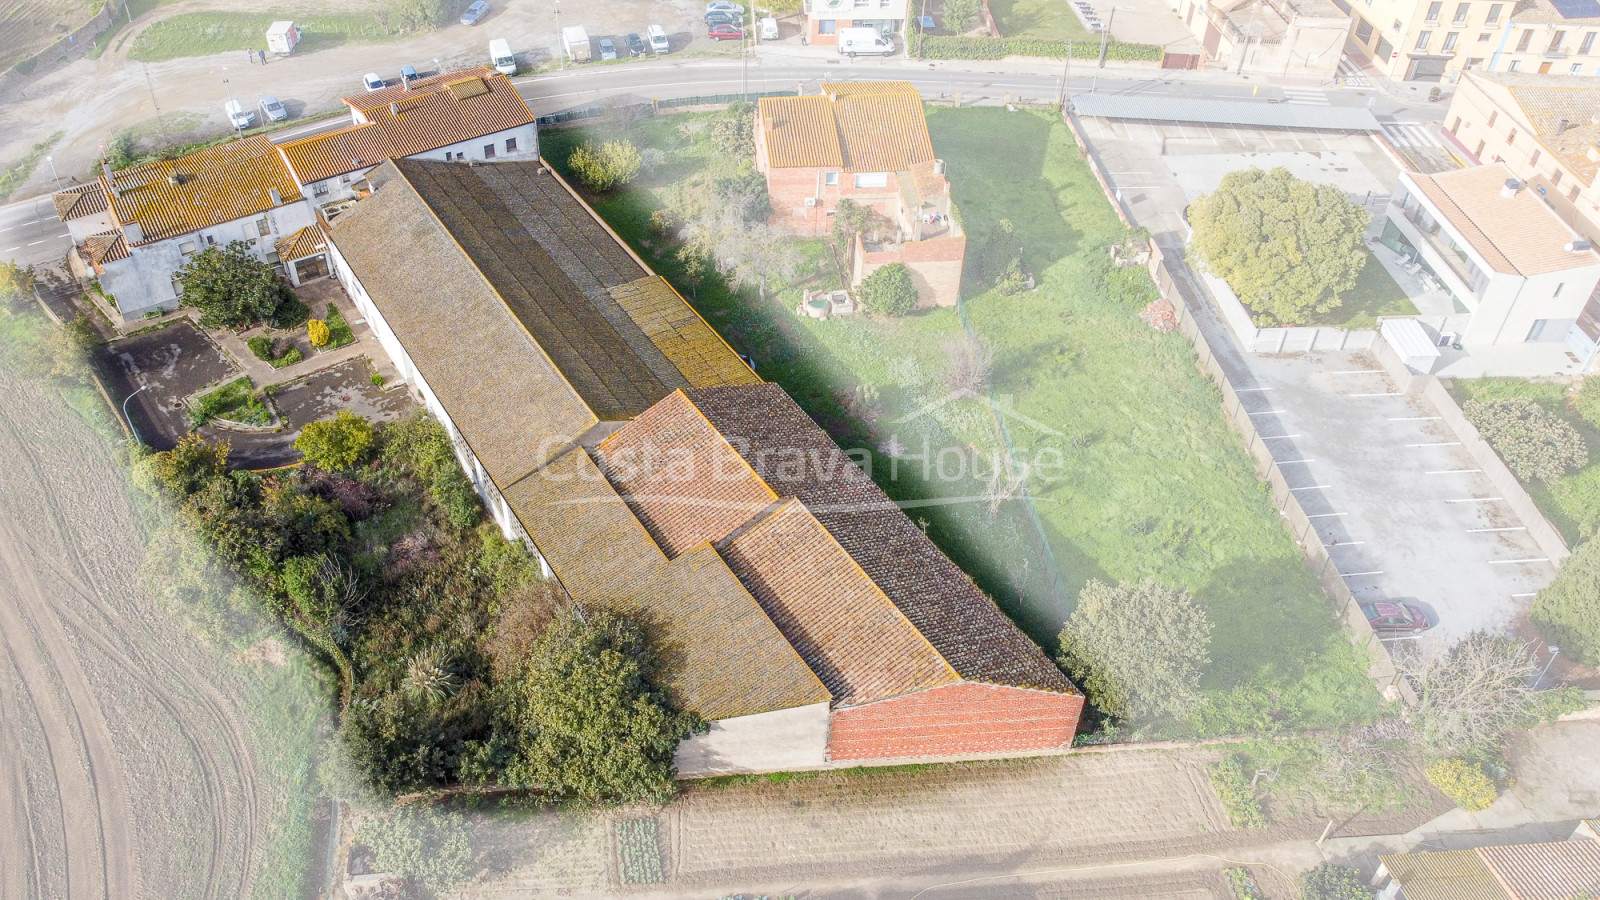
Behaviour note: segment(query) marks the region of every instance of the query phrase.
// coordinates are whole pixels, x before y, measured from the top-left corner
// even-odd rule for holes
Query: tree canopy
[[[1061,663],[1103,712],[1118,718],[1139,720],[1183,713],[1195,700],[1203,667],[1209,663],[1209,647],[1212,628],[1203,610],[1188,593],[1151,580],[1114,587],[1093,579],[1082,589],[1076,606],[1060,635]]]
[[[338,472],[353,468],[365,458],[373,443],[373,430],[371,424],[364,419],[341,409],[334,418],[309,423],[304,426],[294,442],[294,447],[304,454],[307,461],[325,471]]]
[[[1553,581],[1537,595],[1530,616],[1551,643],[1559,646],[1563,655],[1593,667],[1600,666],[1600,540],[1591,539],[1579,546],[1573,554],[1561,564]]]
[[[1226,174],[1215,192],[1197,197],[1188,210],[1189,221],[1194,230],[1192,247],[1196,257],[1227,283],[1253,313],[1259,324],[1288,325],[1303,322],[1308,314],[1336,309],[1354,285],[1368,257],[1363,238],[1370,216],[1335,186],[1299,180],[1282,167],[1270,170],[1250,169]]]
[[[246,243],[237,241],[224,246],[210,246],[193,256],[176,274],[182,289],[182,302],[201,311],[201,324],[207,327],[233,328],[272,318],[287,293],[270,266],[255,257]]]
[[[573,150],[569,159],[569,164],[585,186],[596,192],[603,193],[628,184],[638,175],[643,163],[641,154],[631,141],[621,140],[599,143],[588,141]]]
[[[864,279],[859,288],[860,299],[867,311],[875,315],[892,316],[904,316],[914,308],[919,298],[919,294],[908,267],[904,263],[894,262],[882,266]]]

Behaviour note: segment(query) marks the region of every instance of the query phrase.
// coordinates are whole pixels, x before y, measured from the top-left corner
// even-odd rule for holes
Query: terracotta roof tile
[[[1593,185],[1600,167],[1600,96],[1592,77],[1526,73],[1474,72],[1464,73],[1469,78],[1503,88],[1532,130],[1534,138],[1550,152],[1562,158],[1584,184]]]
[[[1488,847],[1480,848],[1476,851],[1510,895],[1518,900],[1568,900],[1575,897],[1600,896],[1600,842],[1585,840]]]
[[[760,122],[767,151],[767,164],[773,168],[837,166],[851,172],[882,172],[909,169],[920,163],[931,163],[934,155],[920,96],[908,82],[823,83],[822,94],[803,97],[764,98],[760,105]]]
[[[397,87],[343,99],[368,121],[341,129],[281,144],[283,155],[302,185],[375,165],[387,159],[405,157],[534,122],[536,118],[504,75],[480,68],[413,81],[410,91]]]
[[[63,222],[89,215],[105,212],[108,208],[108,201],[103,185],[96,181],[54,193],[52,197],[52,202],[58,218]]]
[[[759,378],[667,281],[659,276],[650,277],[610,288],[610,294],[644,334],[694,387],[759,383]]]
[[[300,190],[271,140],[263,134],[206,148],[169,160],[162,160],[101,176],[115,220],[123,226],[138,224],[142,237],[133,243],[135,247],[266,212],[271,209],[302,200]]]
[[[761,98],[759,106],[760,121],[766,148],[768,165],[774,168],[803,167],[844,167],[844,157],[831,102],[826,96]]]
[[[84,247],[92,264],[98,266],[108,262],[124,259],[130,255],[123,233],[117,230],[88,236],[85,240]]]
[[[274,248],[281,262],[290,262],[323,253],[327,248],[326,237],[319,224],[305,227],[278,241]]]
[[[1394,881],[1400,884],[1407,900],[1508,900],[1507,894],[1474,850],[1415,853],[1379,856]]]
[[[1410,179],[1479,254],[1497,271],[1511,274],[1534,275],[1556,272],[1600,262],[1600,255],[1592,250],[1569,252],[1563,248],[1569,242],[1583,239],[1530,191],[1524,188],[1510,198],[1502,197],[1502,187],[1513,175],[1504,164],[1491,164],[1433,175],[1406,172],[1404,177]]]

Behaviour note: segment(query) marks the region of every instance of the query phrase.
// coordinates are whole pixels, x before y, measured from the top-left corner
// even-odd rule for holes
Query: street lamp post
[[[143,447],[143,442],[131,420],[128,410],[128,404],[132,398],[148,388],[148,384],[140,387],[136,390],[128,395],[123,402],[122,407],[124,418],[136,442]]]
[[[229,111],[230,123],[233,127],[236,133],[236,138],[242,134],[242,130],[238,123],[237,118],[233,113],[233,109],[235,102],[231,89],[230,79],[224,75],[222,80],[229,97]],[[227,71],[227,67],[223,67],[223,72]]]
[[[560,70],[564,70],[566,57],[567,53],[564,35],[560,23],[560,4],[559,0],[555,0],[554,5],[554,10],[558,41],[558,66]]]
[[[61,188],[61,181],[56,169],[53,164],[53,155],[47,155],[46,158],[47,162],[50,166],[52,176],[58,190]]]
[[[1544,667],[1535,683],[1534,688],[1537,690],[1542,684],[1544,678],[1559,653],[1559,646],[1554,645],[1550,645],[1546,648],[1550,654],[1550,658]]]
[[[1120,8],[1114,5],[1109,10],[1107,21],[1102,27],[1101,32],[1102,37],[1098,61],[1091,89],[1091,94],[1097,90],[1099,70],[1105,66],[1109,35],[1114,21],[1115,12]]]

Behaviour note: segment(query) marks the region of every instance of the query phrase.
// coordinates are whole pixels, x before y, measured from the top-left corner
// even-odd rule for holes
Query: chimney
[[[102,158],[101,161],[104,176],[112,196],[120,199],[120,191],[116,184],[114,175],[106,158]]]
[[[1505,181],[1501,191],[1502,198],[1506,199],[1510,199],[1514,198],[1523,186],[1519,180],[1514,178],[1510,178]]]
[[[391,102],[389,105],[389,110],[392,116],[398,116],[399,114],[398,106],[397,102]]]
[[[946,162],[942,159],[935,159],[933,162],[933,170],[936,175],[946,175]]]
[[[1592,249],[1592,243],[1587,240],[1573,240],[1564,245],[1564,251],[1571,253],[1577,253],[1586,252]]]
[[[184,179],[181,173],[173,172],[169,174],[168,179],[169,183],[176,186],[182,186]]]
[[[276,188],[269,188],[269,196],[274,206],[282,205],[282,199],[280,191]]]
[[[1557,124],[1555,133],[1559,136],[1565,132],[1570,126],[1570,121],[1566,118],[1560,118]]]

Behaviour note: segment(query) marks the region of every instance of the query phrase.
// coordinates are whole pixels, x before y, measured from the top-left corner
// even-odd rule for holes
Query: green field
[[[1348,328],[1372,328],[1378,316],[1397,316],[1416,315],[1418,311],[1389,273],[1376,258],[1369,253],[1367,261],[1357,279],[1356,285],[1339,306],[1330,311],[1309,316],[1304,325]]]
[[[386,26],[372,15],[336,15],[320,14],[309,17],[292,16],[288,13],[197,12],[181,14],[152,24],[135,38],[129,53],[131,59],[148,62],[265,48],[265,32],[273,21],[292,17],[303,32],[296,53],[307,53],[351,43],[379,42],[399,38],[402,32]]]
[[[1092,36],[1084,27],[1068,4],[1068,0],[990,0],[990,9],[1001,35],[1008,38],[1061,41],[1086,39]]]
[[[1081,586],[1090,578],[1128,581],[1152,576],[1189,589],[1204,602],[1216,627],[1205,691],[1215,701],[1192,726],[1203,732],[1250,730],[1281,723],[1314,726],[1365,717],[1376,710],[1376,696],[1237,439],[1226,427],[1215,388],[1195,370],[1193,350],[1181,334],[1155,334],[1135,316],[1154,289],[1141,273],[1131,279],[1106,273],[1107,246],[1124,234],[1063,124],[1041,114],[993,109],[929,109],[933,140],[948,169],[968,241],[968,264],[1001,217],[1011,219],[1040,288],[1008,297],[967,284],[968,311],[978,335],[996,354],[993,389],[1020,458],[1059,467],[1029,483],[1052,555],[1044,550],[1024,503],[1005,501],[991,514],[984,493],[988,463],[1000,445],[989,405],[974,399],[927,407],[945,397],[945,344],[963,333],[956,309],[934,310],[896,321],[808,320],[794,314],[797,289],[764,306],[712,279],[695,288],[671,255],[675,243],[650,231],[650,214],[705,169],[735,165],[711,153],[700,116],[665,117],[633,125],[630,138],[665,152],[666,162],[624,191],[597,199],[596,208],[742,352],[754,358],[758,373],[788,390],[843,446],[879,449],[889,440],[947,463],[946,474],[886,470],[884,453],[874,453],[873,478],[1036,639],[1049,649]],[[562,167],[571,148],[589,136],[617,137],[616,126],[544,132],[544,155]],[[821,243],[811,241],[809,284],[829,287],[838,279]],[[1107,300],[1109,280],[1121,285],[1118,300]]]

